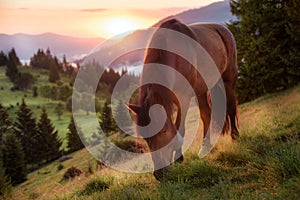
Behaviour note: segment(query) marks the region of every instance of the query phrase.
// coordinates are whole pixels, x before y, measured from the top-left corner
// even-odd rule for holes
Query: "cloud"
[[[188,9],[187,7],[171,7],[167,8],[161,8],[143,9],[130,9],[131,13],[133,13],[137,15],[145,16],[149,16],[162,17],[171,15],[175,14],[179,14],[178,13]]]
[[[90,12],[95,13],[104,12],[108,10],[105,8],[95,8],[93,9],[81,9],[78,11],[83,12]]]
[[[115,10],[116,11],[126,11],[130,13],[133,13],[137,15],[143,15],[141,16],[150,15],[148,16],[155,15],[162,15],[177,14],[177,13],[182,11],[188,9],[187,7],[169,7],[167,8],[153,8],[149,9],[137,8],[119,9],[121,8],[117,9],[99,8],[90,8],[82,9],[78,10],[81,12],[94,13],[101,13]]]

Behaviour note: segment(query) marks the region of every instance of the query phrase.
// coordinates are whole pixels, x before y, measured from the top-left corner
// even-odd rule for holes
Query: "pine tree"
[[[58,99],[62,101],[66,102],[69,97],[72,96],[73,91],[73,87],[72,89],[68,84],[63,84],[59,86],[57,92]]]
[[[12,184],[15,185],[20,183],[26,180],[27,173],[26,172],[26,166],[24,158],[24,154],[21,143],[13,133],[9,133],[8,135],[7,133],[3,139],[2,149],[3,157],[3,161],[6,174],[10,179]]]
[[[36,121],[30,108],[28,107],[23,99],[18,111],[17,112],[17,118],[15,123],[14,124],[14,129],[15,134],[17,137],[21,142],[25,155],[25,159],[27,164],[36,163],[40,161],[40,159],[39,154],[40,154],[39,150],[40,140],[36,125]]]
[[[61,64],[61,69],[59,69],[63,72],[67,72],[68,70],[68,63],[66,59],[66,55],[64,53],[63,58],[63,60]]]
[[[57,60],[58,59],[52,59],[50,60],[49,69],[49,81],[53,83],[58,82],[56,81],[60,80],[59,72],[58,70],[59,66]]]
[[[15,81],[15,85],[18,89],[26,91],[29,89],[35,84],[36,80],[32,73],[29,72],[19,73],[19,78]]]
[[[69,150],[69,152],[73,152],[81,149],[84,148],[84,145],[81,139],[84,139],[83,133],[79,127],[78,126],[76,130],[76,127],[75,122],[73,116],[72,116],[68,127],[69,131],[67,135],[67,146]]]
[[[285,1],[277,0],[273,1],[265,0],[231,0],[231,10],[233,14],[237,16],[237,21],[232,22],[228,25],[235,36],[237,41],[239,68],[239,78],[237,86],[238,92],[238,97],[241,102],[248,101],[264,94],[288,88],[299,82],[300,78],[299,65],[299,44],[289,31],[289,27],[293,27],[292,30],[296,29],[296,25],[299,20],[298,8]],[[292,54],[292,52],[297,52],[296,54]]]
[[[34,55],[30,60],[30,65],[34,68],[36,68],[49,69],[49,65],[50,61],[44,52],[43,49],[38,49],[37,53],[35,54]]]
[[[51,59],[52,57],[51,53],[50,48],[47,48],[46,53],[46,57],[48,57],[48,59]]]
[[[296,85],[299,80],[300,74],[300,21],[300,14],[299,10],[300,6],[300,1],[298,0],[290,0],[285,3],[284,9],[287,15],[288,20],[287,21],[286,26],[286,30],[289,35],[290,35],[290,39],[286,42],[288,42],[288,50],[287,55],[289,59],[284,59],[285,62],[288,67],[287,72],[288,72],[290,77],[292,77],[290,80],[291,83]]]
[[[107,102],[105,102],[103,107],[102,110],[100,117],[100,122],[101,128],[104,132],[104,133],[108,135],[115,131],[116,131],[116,126],[112,116],[112,112],[111,108]]]
[[[12,123],[11,119],[10,119],[6,109],[0,104],[0,144],[1,146],[3,135],[5,135],[11,128],[12,130]]]
[[[6,69],[6,75],[10,80],[11,82],[15,83],[20,75],[19,71],[17,67],[16,61],[14,61],[14,59],[9,56],[9,58],[7,62]]]
[[[3,51],[1,51],[0,54],[0,66],[5,66],[7,63],[7,57]]]
[[[63,56],[63,64],[66,66],[68,64],[65,53]]]
[[[9,193],[11,189],[10,183],[8,178],[5,173],[5,168],[4,170],[3,161],[2,150],[0,147],[0,197],[4,195]],[[1,144],[0,146],[1,148]]]
[[[56,131],[51,121],[48,117],[48,115],[45,108],[42,108],[42,112],[39,120],[37,124],[37,126],[38,132],[42,140],[41,143],[40,148],[41,146],[40,153],[42,159],[46,159],[48,161],[46,162],[51,161],[61,156],[60,148],[62,144],[61,140],[58,137],[58,131]]]
[[[10,52],[8,54],[9,59],[13,61],[16,66],[19,65],[21,65],[21,63],[18,57],[14,48],[12,48]]]

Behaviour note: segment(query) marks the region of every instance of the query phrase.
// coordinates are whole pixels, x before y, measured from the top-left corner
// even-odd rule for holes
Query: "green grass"
[[[106,177],[102,177],[98,176],[93,178],[85,184],[85,186],[83,190],[78,192],[77,195],[80,196],[89,196],[93,194],[94,193],[101,192],[109,188],[113,181],[113,179]]]
[[[9,110],[9,114],[12,119],[15,120],[18,108],[17,104],[20,104],[23,98],[28,106],[30,107],[33,112],[35,118],[38,120],[40,116],[42,109],[42,105],[46,108],[48,115],[56,129],[59,131],[59,136],[64,142],[62,148],[66,148],[66,142],[65,138],[68,131],[68,126],[70,119],[71,113],[65,110],[62,116],[60,121],[55,113],[55,107],[59,102],[60,101],[55,101],[50,99],[41,97],[40,95],[37,97],[33,97],[33,93],[32,90],[24,91],[16,91],[12,92],[10,89],[13,87],[13,83],[11,83],[5,74],[5,66],[0,67],[0,88],[2,88],[0,91],[0,102],[3,106],[7,107],[11,107]],[[48,73],[46,70],[26,68],[27,67],[19,67],[20,72],[30,71],[34,76],[37,80],[35,85],[39,87],[45,84],[49,84],[48,79]],[[67,78],[63,76],[63,80],[67,82]],[[65,104],[65,102],[60,102],[61,103]]]
[[[156,181],[151,173],[135,174],[121,172],[98,165],[95,159],[84,149],[73,154],[73,158],[60,164],[55,161],[30,174],[27,181],[14,188],[11,199],[118,199],[237,199],[300,199],[300,84],[292,89],[279,93],[267,95],[248,103],[239,106],[240,118],[240,139],[234,142],[227,136],[220,138],[213,151],[203,159],[197,158],[202,139],[200,127],[196,139],[185,155],[185,161],[181,164],[173,165],[172,171],[160,182]],[[84,172],[81,176],[67,181],[61,181],[64,172],[72,165]],[[28,102],[33,107],[44,102],[51,111],[51,106],[57,102],[41,98],[35,99],[28,95]],[[53,112],[51,116],[55,125],[59,130],[64,129],[64,123],[57,120]],[[187,128],[193,123],[193,116],[197,116],[198,110],[192,108],[191,113],[192,118],[187,121]],[[87,116],[85,129],[89,128],[89,120]],[[3,82],[4,77],[0,76],[0,87]],[[16,92],[17,99],[24,94]],[[67,121],[69,113],[62,117]],[[10,93],[5,89],[10,86],[6,84],[4,93]],[[16,102],[13,95],[11,103]],[[39,112],[37,107],[34,112]],[[6,102],[5,106],[11,104]]]

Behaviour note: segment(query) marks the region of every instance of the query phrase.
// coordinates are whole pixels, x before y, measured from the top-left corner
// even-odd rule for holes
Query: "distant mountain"
[[[216,2],[204,7],[188,10],[175,15],[170,16],[164,19],[153,25],[155,27],[159,26],[161,23],[171,18],[175,18],[179,19],[184,22],[184,23],[189,24],[200,22],[212,22],[224,24],[230,21],[231,20],[235,19],[235,16],[233,16],[230,10],[229,0],[225,0],[225,1]]]
[[[125,65],[137,63],[142,61],[144,56],[144,50],[141,49],[130,52],[128,51],[136,48],[134,47],[145,47],[148,41],[152,34],[153,30],[148,29],[144,30],[140,30],[136,31],[129,35],[128,35],[118,42],[114,42],[112,45],[107,45],[101,49],[100,47],[89,56],[85,61],[85,64],[94,60],[101,62],[101,64],[105,66],[110,65],[109,67],[117,68],[125,64]],[[173,18],[179,19],[185,23],[188,24],[200,22],[212,22],[224,24],[236,18],[232,15],[230,9],[229,1],[225,0],[211,4],[207,6],[195,9],[188,10],[175,15],[170,16],[163,19],[156,23],[151,27],[158,27],[162,23],[167,20]],[[120,58],[119,55],[123,55]]]
[[[14,47],[18,55],[21,60],[29,60],[38,49],[41,48],[45,49],[50,48],[52,54],[53,54],[60,58],[65,54],[68,60],[74,60],[80,58],[88,53],[96,46],[105,39],[99,38],[80,38],[61,35],[51,33],[47,33],[36,35],[32,35],[19,33],[19,34],[10,35],[4,34],[0,34],[0,50],[7,52],[13,47]]]
[[[101,38],[78,38],[48,33],[38,35],[18,34],[10,35],[0,34],[0,49],[7,53],[13,46],[15,49],[20,59],[25,60],[29,60],[39,47],[45,49],[50,48],[51,52],[60,58],[65,54],[68,60],[76,60],[82,58],[93,49],[94,49],[93,53],[84,61],[88,62],[94,60],[100,61],[105,66],[110,65],[110,67],[117,67],[125,64],[130,65],[134,63],[141,62],[143,59],[144,53],[144,49],[137,49],[131,53],[127,51],[136,47],[145,47],[152,33],[153,30],[148,29],[144,30],[138,30],[116,41],[112,40],[105,42],[105,45],[98,46],[95,50],[94,48],[105,40]],[[175,18],[179,19],[185,23],[188,24],[199,22],[214,22],[223,24],[235,18],[230,11],[229,1],[225,0],[211,4],[207,6],[195,9],[188,10],[172,16],[162,19],[151,27],[157,27],[163,22],[171,18]],[[115,57],[120,55],[123,55],[117,58]]]

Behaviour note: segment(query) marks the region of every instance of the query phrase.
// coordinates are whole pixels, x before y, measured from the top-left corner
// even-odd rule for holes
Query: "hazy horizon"
[[[176,0],[170,0],[162,2],[158,0],[146,1],[133,0],[129,2],[124,0],[114,1],[98,1],[94,0],[78,1],[74,2],[53,0],[49,2],[43,2],[35,0],[20,1],[16,0],[3,0],[0,5],[0,15],[1,33],[11,35],[23,33],[23,34],[38,35],[48,33],[74,37],[95,38],[102,38],[106,39],[125,31],[147,28],[163,18],[189,9],[198,8],[208,5],[215,2],[219,2],[221,0],[192,0],[188,1]]]

